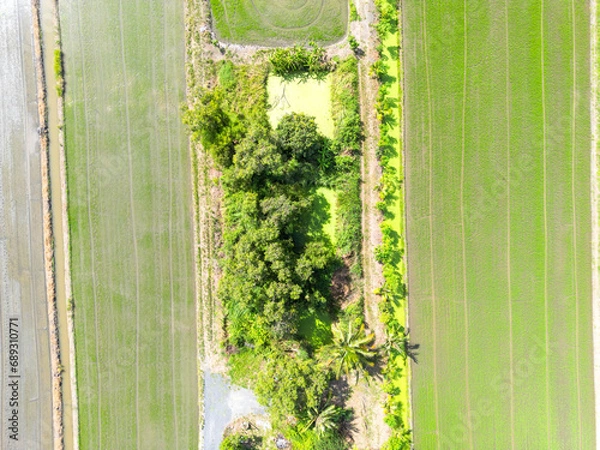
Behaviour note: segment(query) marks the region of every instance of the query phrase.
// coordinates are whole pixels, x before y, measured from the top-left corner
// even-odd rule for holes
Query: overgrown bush
[[[330,433],[323,435],[319,435],[311,430],[302,433],[292,430],[287,433],[292,443],[292,448],[295,450],[345,450],[348,448],[348,444],[338,435],[334,433]]]
[[[358,71],[357,60],[354,56],[341,61],[332,77],[332,89],[331,93],[334,128],[334,139],[332,143],[336,164],[336,178],[333,182],[333,186],[337,193],[337,219],[336,228],[337,246],[341,256],[352,259],[351,268],[355,274],[360,275],[362,271],[360,258],[362,247],[362,211],[360,165],[361,146],[364,138],[360,113],[358,85]]]
[[[237,433],[226,436],[223,440],[220,445],[220,450],[259,450],[262,439],[254,436]]]
[[[308,48],[301,46],[296,46],[289,48],[278,48],[272,54],[269,60],[271,67],[272,73],[278,76],[285,77],[304,75],[320,77],[328,73],[333,69],[334,65],[327,57],[325,50],[312,42]]]
[[[271,416],[276,424],[290,423],[295,418],[305,417],[311,408],[317,408],[322,401],[332,374],[319,366],[307,355],[297,351],[284,351],[280,349],[273,349],[266,360],[266,363],[257,377],[257,381],[254,389],[260,401],[269,407]]]

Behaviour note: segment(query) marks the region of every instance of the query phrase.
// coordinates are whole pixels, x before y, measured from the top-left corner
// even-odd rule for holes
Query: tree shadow
[[[381,74],[380,79],[381,83],[393,85],[397,80],[397,78],[388,74],[386,71],[385,73]]]
[[[326,198],[322,194],[318,193],[314,197],[311,207],[311,213],[307,223],[309,235],[324,235],[324,226],[328,223],[331,218],[330,206]]]
[[[398,57],[399,53],[399,46],[388,46],[387,49],[388,53],[393,56],[393,59],[395,59]]]
[[[281,76],[282,79],[287,82],[296,82],[301,84],[309,81],[310,80],[324,81],[331,72],[323,70],[318,72],[311,73],[304,71],[300,71],[287,73]]]

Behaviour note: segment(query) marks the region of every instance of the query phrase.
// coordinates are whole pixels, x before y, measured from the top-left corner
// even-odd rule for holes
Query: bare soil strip
[[[42,40],[44,49],[44,67],[47,84],[46,101],[48,115],[50,192],[53,222],[54,252],[56,295],[56,300],[59,328],[59,341],[61,356],[62,382],[63,422],[64,431],[63,444],[66,449],[78,449],[77,435],[77,397],[75,377],[73,327],[71,303],[71,285],[69,265],[69,237],[66,210],[66,196],[65,165],[62,129],[64,122],[62,96],[58,95],[57,88],[63,89],[62,80],[57,80],[54,70],[54,50],[59,49],[59,25],[56,2],[43,1],[41,5]]]
[[[59,334],[59,324],[55,289],[54,242],[52,226],[52,215],[50,193],[48,115],[46,101],[46,87],[43,63],[43,49],[41,25],[40,21],[41,17],[39,6],[39,0],[32,0],[33,14],[34,44],[36,62],[35,66],[37,77],[38,110],[40,129],[42,196],[43,217],[45,269],[51,358],[52,383],[53,423],[53,446],[55,450],[60,450],[64,449],[63,438],[64,431],[63,424],[62,371],[60,355]]]

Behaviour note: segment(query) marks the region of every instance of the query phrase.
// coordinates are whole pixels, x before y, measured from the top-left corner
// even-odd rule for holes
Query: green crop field
[[[592,348],[591,277],[589,14],[588,3],[571,0],[482,1],[449,0],[444,2],[405,0],[403,4],[405,95],[410,324],[412,340],[420,344],[419,363],[413,366],[412,391],[415,447],[419,449],[593,449],[595,442]]]
[[[314,41],[321,44],[330,44],[341,40],[346,34],[348,18],[348,0],[306,0],[302,1],[292,0],[210,0],[214,26],[218,38],[222,41],[247,45],[251,44],[273,46],[299,44]]]
[[[59,2],[66,77],[66,132],[69,214],[72,237],[72,267],[79,408],[80,448],[84,449],[190,449],[198,447],[198,394],[192,232],[190,156],[179,110],[184,98],[184,3],[149,0],[134,2],[114,0],[88,3],[72,0]]]

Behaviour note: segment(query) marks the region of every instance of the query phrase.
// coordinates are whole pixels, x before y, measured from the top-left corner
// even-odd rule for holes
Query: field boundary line
[[[44,250],[44,270],[46,289],[46,299],[48,311],[48,320],[52,385],[52,412],[53,446],[54,450],[64,450],[64,441],[62,383],[58,322],[58,314],[56,302],[54,260],[54,239],[53,235],[49,172],[50,168],[49,155],[48,119],[46,89],[47,89],[43,63],[43,50],[40,7],[40,0],[31,0],[34,47],[38,116],[39,124],[41,131],[39,140],[40,148],[42,195],[43,244]]]
[[[511,448],[515,450],[515,427],[514,388],[513,323],[512,300],[511,254],[512,253],[511,244],[511,192],[510,187],[511,167],[510,146],[511,135],[510,120],[511,122],[510,105],[510,62],[509,29],[508,0],[505,0],[505,27],[506,75],[506,95],[507,137],[507,173],[506,177],[507,183],[507,276],[508,298],[509,332],[509,358],[510,364],[509,368],[510,390],[510,417],[511,439]]]
[[[461,239],[462,252],[463,301],[465,344],[465,386],[467,429],[469,443],[469,447],[473,450],[473,428],[470,404],[469,379],[469,317],[467,283],[466,252],[465,225],[464,188],[465,171],[466,131],[467,80],[468,70],[468,31],[467,0],[463,0],[463,87],[461,139],[461,165],[460,188]]]
[[[400,29],[398,34],[399,68],[398,75],[400,79],[399,86],[400,92],[398,96],[399,101],[402,106],[399,110],[399,118],[401,125],[400,130],[402,139],[399,151],[399,156],[401,160],[402,175],[403,185],[401,206],[402,204],[401,219],[403,235],[402,238],[404,249],[405,271],[404,278],[407,288],[405,314],[406,328],[410,331],[410,289],[408,283],[409,278],[408,273],[409,268],[408,261],[408,257],[409,253],[408,248],[407,229],[408,225],[407,208],[408,197],[406,188],[407,182],[407,171],[406,164],[407,160],[406,151],[406,129],[405,112],[404,108],[406,104],[405,97],[406,93],[404,71],[405,66],[404,37],[404,12],[401,0],[397,7]],[[406,364],[408,392],[408,403],[405,407],[407,411],[409,425],[414,441],[414,426],[412,376],[412,367],[410,363]]]
[[[426,0],[421,3],[422,19],[421,25],[422,29],[424,52],[424,57],[426,72],[426,80],[428,99],[428,136],[429,158],[429,225],[430,257],[430,273],[431,289],[432,311],[432,330],[433,364],[434,383],[433,384],[436,427],[439,433],[440,426],[439,413],[439,397],[437,381],[437,368],[436,303],[433,242],[433,148],[432,137],[433,133],[432,124],[433,117],[432,108],[432,99],[430,75],[427,38],[427,27]],[[440,449],[440,440],[437,438],[437,448]]]
[[[131,132],[129,110],[129,96],[126,78],[127,74],[125,51],[125,44],[122,8],[122,0],[119,0],[119,23],[121,47],[121,59],[124,81],[123,85],[124,91],[124,100],[127,136],[126,141],[127,141],[129,174],[129,186],[132,238],[134,257],[136,280],[136,381],[135,398],[136,420],[136,447],[140,449],[140,422],[139,399],[139,354],[140,346],[139,342],[140,334],[140,285],[139,262],[136,231],[135,208],[133,188],[133,161],[131,141]]]
[[[544,20],[544,0],[541,0],[540,10],[541,74],[542,114],[542,139],[543,179],[543,212],[544,234],[544,309],[545,341],[545,352],[546,356],[545,363],[545,374],[546,378],[545,385],[546,413],[546,425],[547,445],[550,445],[551,440],[550,431],[551,427],[549,381],[549,345],[548,322],[549,313],[548,306],[548,282],[547,278],[548,272],[548,226],[547,203],[547,139],[546,134],[547,130],[546,115],[545,71],[545,50],[544,37],[545,33]]]
[[[577,61],[576,42],[575,23],[576,21],[574,0],[570,0],[570,4],[572,39],[572,74],[573,78],[572,91],[571,130],[571,188],[573,244],[574,259],[575,263],[573,264],[574,278],[575,302],[575,348],[576,370],[577,410],[578,443],[578,447],[582,449],[581,403],[581,390],[579,338],[580,331],[579,320],[579,284],[577,265],[578,258],[577,231],[577,211],[575,187],[575,159],[576,141],[575,137],[576,125],[577,91]]]
[[[593,321],[594,369],[596,448],[600,448],[600,273],[600,244],[599,239],[600,235],[599,218],[599,207],[598,152],[598,139],[599,135],[598,112],[599,79],[598,72],[598,7],[597,0],[590,0],[590,37],[591,41],[590,50],[591,91],[590,100],[591,126],[591,189],[592,231],[592,299]]]
[[[204,384],[202,366],[202,356],[204,344],[201,349],[202,321],[200,303],[201,284],[200,271],[199,215],[198,178],[198,153],[188,132],[187,137],[190,166],[190,181],[192,188],[192,221],[194,262],[193,267],[196,334],[196,367],[198,390],[197,406],[198,410],[198,450],[203,450],[204,444]],[[203,5],[194,5],[194,0],[185,0],[184,5],[184,19],[185,45],[186,49],[185,56],[185,101],[188,107],[192,107],[193,89],[197,69],[194,62],[202,50],[199,33],[200,26],[203,22],[202,17]]]

